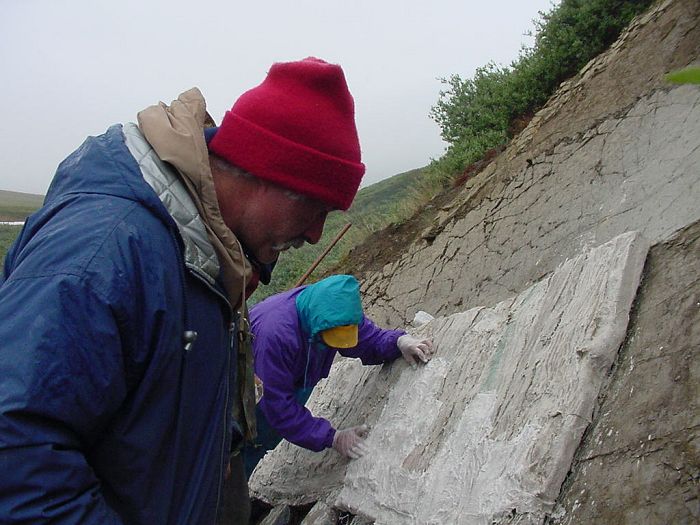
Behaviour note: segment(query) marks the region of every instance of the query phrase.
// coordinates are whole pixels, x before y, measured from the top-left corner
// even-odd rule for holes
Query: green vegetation
[[[9,222],[20,221],[24,221],[26,217],[38,209],[43,203],[43,196],[31,194],[0,190],[0,221]]]
[[[22,222],[42,205],[44,196],[38,195],[0,190],[0,221],[7,222]],[[0,224],[0,264],[2,264],[9,248],[12,243],[21,230],[21,226],[17,225],[8,225]]]
[[[489,63],[477,69],[473,78],[463,79],[456,75],[442,81],[446,86],[430,115],[440,126],[443,139],[449,144],[445,156],[432,162],[429,168],[403,174],[363,189],[358,195],[348,214],[329,217],[324,235],[319,245],[283,254],[269,286],[260,287],[251,300],[255,302],[293,285],[347,221],[355,224],[311,277],[332,269],[350,249],[373,231],[408,218],[426,202],[449,186],[471,164],[483,158],[486,153],[505,144],[551,96],[561,82],[575,74],[590,60],[599,54],[615,41],[634,16],[645,11],[653,0],[563,0],[548,13],[542,13],[536,22],[535,43],[531,48],[523,48],[518,59],[507,67]]]
[[[274,270],[271,283],[266,286],[260,286],[250,299],[250,304],[254,304],[275,293],[291,288],[306,272],[347,223],[353,223],[351,227],[327,255],[305,282],[310,283],[314,281],[321,275],[336,266],[354,246],[359,245],[369,234],[379,230],[392,223],[403,220],[414,212],[426,199],[416,191],[416,185],[424,176],[424,169],[416,169],[389,178],[360,190],[347,213],[333,212],[328,217],[321,240],[316,246],[306,245],[301,249],[288,251],[282,254]]]
[[[430,114],[440,127],[443,139],[449,144],[446,154],[427,167],[397,175],[361,190],[349,212],[330,214],[320,244],[283,253],[275,270],[271,284],[258,289],[251,299],[255,303],[272,294],[290,288],[301,277],[348,221],[354,225],[333,249],[306,282],[313,282],[317,276],[333,269],[353,247],[361,243],[369,234],[410,217],[428,201],[449,186],[473,163],[483,158],[486,153],[505,144],[552,95],[560,83],[579,71],[581,67],[612,44],[634,16],[646,10],[653,0],[563,0],[548,13],[540,13],[536,25],[534,46],[523,48],[518,59],[506,67],[489,63],[477,69],[472,78],[463,79],[456,74],[442,81],[445,87]],[[668,76],[670,82],[695,82],[699,72],[683,70]],[[5,235],[13,237],[17,232],[3,229],[0,250],[5,246]]]
[[[441,81],[447,86],[431,112],[431,117],[440,125],[442,137],[449,145],[446,154],[431,165],[432,176],[447,181],[482,157],[488,150],[505,144],[510,137],[520,129],[519,122],[525,121],[546,102],[560,83],[579,71],[584,65],[614,42],[633,17],[647,9],[653,0],[562,0],[561,4],[547,13],[540,13],[540,18],[535,21],[536,30],[534,47],[522,49],[519,58],[506,68],[490,63],[478,69],[472,78],[462,79],[457,74]]]
[[[4,262],[5,257],[10,246],[17,236],[21,230],[21,226],[11,225],[0,225],[0,265]]]
[[[252,298],[253,303],[290,287],[301,277],[346,224],[350,222],[352,226],[309,278],[308,282],[312,282],[316,276],[337,264],[349,251],[352,247],[358,245],[367,235],[403,218],[413,213],[424,199],[416,190],[415,186],[423,177],[423,169],[416,169],[396,175],[359,191],[351,209],[346,213],[334,212],[328,218],[321,241],[315,246],[306,245],[302,250],[291,250],[283,254],[273,274],[273,280],[269,286],[261,286]],[[3,261],[9,247],[21,229],[21,226],[0,225],[0,261]],[[0,216],[8,215],[10,210],[15,210],[23,195],[12,192],[0,191]],[[37,199],[28,199],[28,212],[13,220],[21,220],[41,205],[43,197],[31,195]]]
[[[666,81],[677,84],[700,84],[700,67],[690,66],[683,69],[672,72],[666,75]]]

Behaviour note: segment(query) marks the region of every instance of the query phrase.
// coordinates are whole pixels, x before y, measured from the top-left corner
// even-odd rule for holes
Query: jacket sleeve
[[[269,424],[284,438],[301,447],[315,451],[319,451],[332,446],[335,431],[330,423],[326,419],[313,416],[309,410],[298,402],[295,397],[295,384],[299,378],[296,377],[303,350],[297,347],[296,342],[289,342],[270,329],[256,335],[255,343],[256,373],[263,382],[263,395],[259,405]]]
[[[354,348],[339,350],[340,354],[346,357],[360,358],[364,365],[374,365],[392,361],[401,356],[401,352],[398,348],[397,343],[398,338],[407,332],[400,330],[390,330],[380,329],[368,318],[364,315],[358,329],[358,344]]]
[[[0,289],[0,450],[0,522],[114,524],[123,522],[105,500],[100,482],[91,467],[84,451],[97,440],[110,415],[124,399],[123,367],[117,323],[107,302],[87,287],[80,277],[68,273],[7,280]]]

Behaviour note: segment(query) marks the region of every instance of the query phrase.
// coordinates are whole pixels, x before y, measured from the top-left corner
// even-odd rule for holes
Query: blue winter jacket
[[[203,261],[185,260],[183,239],[174,220],[136,163],[153,154],[146,146],[137,160],[126,142],[125,128],[113,126],[102,136],[90,138],[60,165],[42,208],[29,219],[7,256],[0,288],[0,523],[133,524],[209,524],[214,522],[232,434],[231,405],[236,380],[231,308]],[[175,178],[172,168],[160,162],[160,176]],[[138,129],[131,124],[130,133],[138,135]]]
[[[263,394],[258,406],[259,440],[264,441],[263,430],[267,424],[286,440],[315,452],[331,447],[335,431],[330,422],[323,418],[313,416],[309,410],[298,401],[300,394],[305,399],[316,384],[328,375],[336,353],[349,357],[360,358],[364,365],[374,365],[392,361],[401,355],[396,343],[404,331],[381,329],[362,313],[361,304],[347,300],[348,281],[355,281],[353,277],[337,275],[306,287],[301,287],[269,297],[251,309],[251,329],[254,334],[253,344],[255,373],[263,383]],[[319,333],[328,328],[347,324],[359,324],[357,347],[338,350],[322,344]]]

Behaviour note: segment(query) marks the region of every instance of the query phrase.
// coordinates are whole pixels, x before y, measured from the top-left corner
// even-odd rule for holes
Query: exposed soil
[[[449,207],[458,196],[463,182],[483,175],[484,169],[494,161],[496,170],[491,170],[483,189],[453,214],[454,220],[464,216],[493,185],[506,178],[516,176],[517,172],[539,155],[554,148],[561,141],[570,140],[604,119],[633,104],[642,94],[669,87],[663,76],[668,72],[698,61],[700,56],[700,28],[698,24],[700,3],[693,1],[678,1],[669,3],[658,17],[665,17],[677,23],[658,23],[655,19],[643,20],[617,43],[602,63],[590,64],[564,85],[547,103],[544,110],[533,119],[529,114],[515,123],[512,132],[520,131],[528,123],[522,134],[514,137],[507,149],[491,150],[480,160],[455,177],[455,185],[434,198],[409,219],[400,224],[394,224],[369,236],[363,244],[355,248],[331,273],[343,272],[357,275],[378,270],[399,258],[413,242],[431,242],[427,229],[435,226],[437,214],[442,208]]]
[[[695,222],[670,241],[653,247],[649,254],[628,329],[627,337],[611,375],[610,385],[601,397],[599,414],[585,434],[560,498],[563,514],[548,523],[557,524],[596,523],[603,524],[674,523],[678,524],[695,523],[700,519],[700,425],[698,405],[700,398],[700,252],[700,222]]]

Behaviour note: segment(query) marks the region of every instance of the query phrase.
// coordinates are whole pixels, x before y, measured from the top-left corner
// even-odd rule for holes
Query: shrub
[[[440,125],[442,138],[449,144],[445,155],[432,163],[431,168],[435,176],[445,178],[463,172],[466,167],[478,159],[488,150],[504,144],[509,138],[509,131],[518,129],[515,122],[539,109],[562,81],[579,71],[585,64],[612,44],[633,17],[647,9],[653,0],[562,0],[561,4],[547,13],[539,13],[539,19],[535,21],[536,34],[533,47],[521,49],[519,58],[508,67],[501,67],[491,63],[477,69],[472,79],[463,79],[457,75],[441,80],[446,86],[429,115]]]

